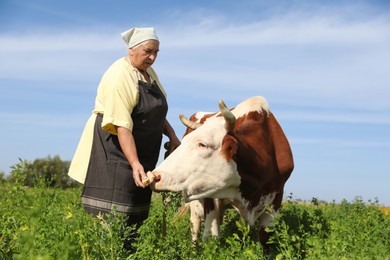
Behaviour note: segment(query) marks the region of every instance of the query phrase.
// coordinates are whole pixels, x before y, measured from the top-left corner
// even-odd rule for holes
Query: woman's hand
[[[138,161],[131,163],[131,166],[133,170],[133,178],[136,185],[136,186],[144,188],[146,187],[143,183],[143,179],[147,178],[146,173],[145,175],[144,169],[140,162]]]
[[[129,129],[122,127],[117,127],[117,130],[119,142],[123,152],[132,168],[133,172],[133,177],[135,184],[139,187],[145,188],[144,187],[146,186],[142,183],[142,179],[147,177],[144,171],[143,167],[139,161],[135,143],[134,138],[131,131]]]

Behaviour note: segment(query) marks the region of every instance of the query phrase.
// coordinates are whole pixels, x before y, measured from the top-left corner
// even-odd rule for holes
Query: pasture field
[[[81,188],[57,189],[42,187],[28,188],[15,184],[2,183],[0,187],[0,259],[179,259],[390,259],[390,220],[388,208],[379,207],[378,203],[365,203],[358,198],[350,202],[344,201],[339,204],[331,203],[318,204],[316,200],[310,203],[305,204],[290,200],[284,202],[282,210],[275,220],[276,224],[270,231],[274,231],[269,242],[268,248],[264,250],[256,241],[256,230],[243,224],[234,210],[227,210],[220,237],[201,241],[194,245],[190,241],[189,216],[179,218],[176,214],[181,203],[180,198],[171,194],[167,194],[171,201],[165,205],[160,194],[154,194],[150,216],[139,231],[139,237],[136,244],[137,251],[132,256],[122,250],[122,234],[126,235],[132,230],[123,228],[120,221],[123,216],[114,213],[106,219],[94,218],[84,212],[79,199]],[[162,230],[164,213],[166,216],[166,231]]]

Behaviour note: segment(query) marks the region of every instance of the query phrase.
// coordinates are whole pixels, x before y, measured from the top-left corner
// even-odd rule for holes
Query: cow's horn
[[[187,127],[193,130],[194,130],[201,126],[201,124],[199,123],[194,122],[188,119],[182,114],[179,115],[179,116],[182,123]]]
[[[220,100],[219,105],[220,110],[225,120],[225,127],[227,131],[233,131],[235,127],[236,119],[235,117],[223,101],[224,100]]]

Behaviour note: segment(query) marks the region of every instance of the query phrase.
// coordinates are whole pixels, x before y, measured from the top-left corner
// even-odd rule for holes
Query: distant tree
[[[7,180],[11,182],[22,182],[23,185],[32,187],[39,184],[43,184],[48,187],[61,188],[75,187],[78,186],[78,183],[70,178],[67,174],[70,165],[70,161],[62,161],[58,155],[53,157],[49,156],[48,157],[34,160],[32,163],[25,161],[20,160],[21,162],[17,165],[10,167],[13,168],[10,176]]]
[[[0,169],[0,183],[4,183],[5,179],[5,175],[4,171],[1,171]]]
[[[17,185],[27,185],[27,180],[29,173],[30,163],[26,160],[22,160],[20,157],[19,159],[19,163],[16,164],[9,167],[12,169],[9,176],[6,179],[6,181]]]

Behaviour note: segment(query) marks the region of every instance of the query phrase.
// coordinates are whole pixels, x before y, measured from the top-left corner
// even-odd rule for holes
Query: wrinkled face
[[[222,117],[210,119],[197,129],[184,137],[180,146],[164,161],[152,172],[161,179],[150,186],[156,191],[168,190],[171,191],[181,191],[187,200],[191,200],[209,197],[217,197],[224,193],[227,189],[235,189],[239,186],[240,178],[237,172],[237,167],[235,162],[226,155],[226,150],[230,149],[225,141],[226,131],[224,127],[225,120]]]
[[[141,71],[146,71],[155,61],[156,60],[159,49],[159,42],[155,40],[149,40],[131,49],[130,50],[130,58],[132,65],[136,68]]]

